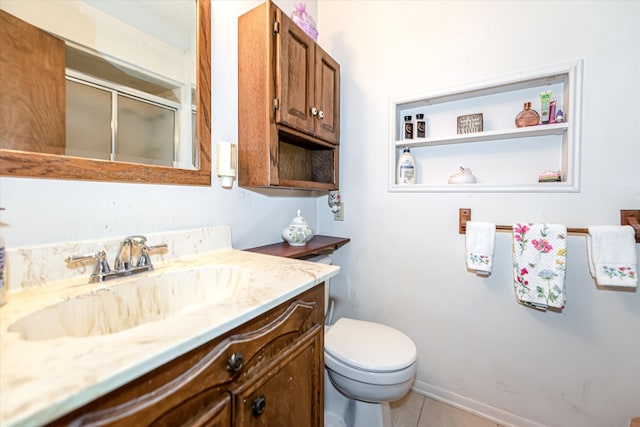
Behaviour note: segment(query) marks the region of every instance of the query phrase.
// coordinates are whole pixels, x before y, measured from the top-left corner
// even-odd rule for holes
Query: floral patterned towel
[[[629,226],[590,226],[587,238],[587,247],[589,267],[591,274],[596,280],[597,284],[603,286],[614,286],[637,287],[637,261],[635,235],[634,229]]]
[[[480,274],[487,275],[491,273],[495,241],[495,224],[491,223],[472,221],[466,222],[466,261],[468,269],[473,270]]]
[[[566,301],[565,289],[566,251],[566,226],[557,224],[533,224],[515,223],[513,227],[513,248],[514,288],[516,297],[521,304],[545,311],[548,307],[563,308]]]

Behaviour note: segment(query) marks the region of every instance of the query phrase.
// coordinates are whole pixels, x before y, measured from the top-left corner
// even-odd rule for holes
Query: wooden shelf
[[[320,235],[315,235],[313,239],[304,246],[291,246],[286,242],[282,242],[253,248],[245,249],[247,251],[269,255],[291,258],[304,259],[319,255],[324,255],[329,254],[350,242],[349,238],[336,237]]]

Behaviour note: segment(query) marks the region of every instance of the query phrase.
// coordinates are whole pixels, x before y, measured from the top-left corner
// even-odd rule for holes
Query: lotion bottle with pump
[[[410,152],[409,147],[405,147],[402,154],[399,156],[397,168],[397,179],[396,183],[401,185],[404,184],[416,184],[416,164],[414,156]]]

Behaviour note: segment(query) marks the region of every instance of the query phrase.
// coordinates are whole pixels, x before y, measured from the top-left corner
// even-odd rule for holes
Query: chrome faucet
[[[94,254],[79,256],[70,256],[64,260],[68,264],[90,260],[97,260],[89,279],[89,283],[95,283],[148,271],[152,271],[153,267],[150,256],[150,252],[160,251],[168,248],[167,244],[162,244],[154,246],[147,246],[146,241],[146,237],[138,235],[127,237],[120,242],[119,249],[114,261],[113,269],[110,268],[106,259],[106,255],[105,251],[101,250]]]
[[[128,237],[121,241],[119,247],[118,252],[114,261],[113,268],[116,271],[124,271],[132,269],[132,249],[133,243],[131,237]]]

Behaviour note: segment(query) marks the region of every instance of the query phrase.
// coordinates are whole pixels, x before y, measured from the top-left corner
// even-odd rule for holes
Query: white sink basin
[[[9,328],[9,332],[21,333],[21,338],[27,340],[43,340],[66,337],[82,337],[111,334],[129,329],[150,322],[163,320],[193,312],[207,306],[231,301],[254,280],[250,270],[229,266],[208,266],[199,268],[173,271],[149,277],[145,276],[134,276],[71,298],[67,300],[44,308],[15,321]]]

